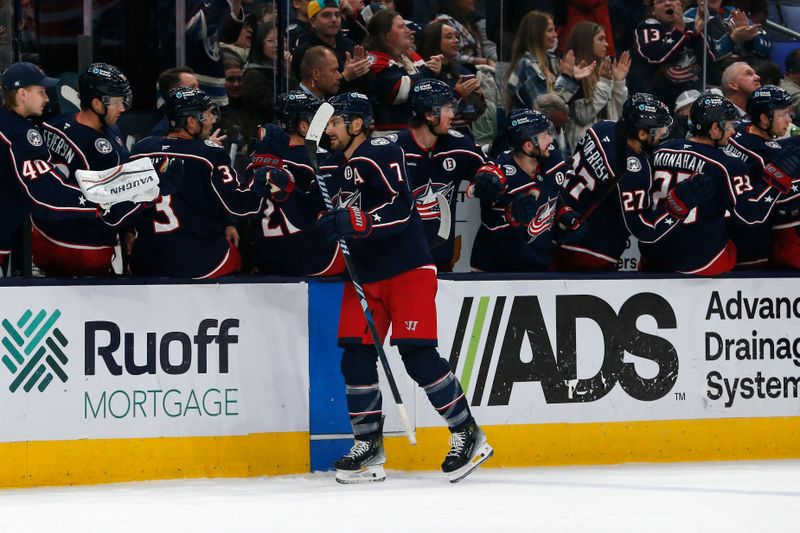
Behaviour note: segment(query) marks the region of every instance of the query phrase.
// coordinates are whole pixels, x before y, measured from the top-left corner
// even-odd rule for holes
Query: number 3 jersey
[[[136,220],[137,237],[134,243],[132,264],[140,266],[141,273],[179,277],[202,278],[213,274],[216,268],[225,263],[230,252],[224,229],[237,217],[255,216],[264,209],[264,201],[248,189],[241,186],[224,150],[211,141],[198,139],[189,140],[167,137],[149,137],[135,144],[131,158],[151,157],[157,167],[167,160],[180,159],[183,163],[182,175],[174,178],[174,182],[164,185],[171,189],[171,193],[158,198],[151,209],[143,212]]]

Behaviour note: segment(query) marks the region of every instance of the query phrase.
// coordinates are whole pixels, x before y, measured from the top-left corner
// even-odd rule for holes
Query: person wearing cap
[[[55,167],[40,129],[30,120],[41,115],[49,99],[45,89],[57,85],[57,79],[47,77],[38,66],[27,62],[19,62],[11,65],[3,73],[0,79],[4,93],[0,118],[0,137],[4,142],[0,144],[0,263],[4,263],[12,247],[12,236],[23,224],[31,211],[52,218],[84,217],[93,219],[97,213],[95,204],[88,202],[79,187],[68,182],[64,174]]]
[[[674,108],[674,119],[669,138],[672,139],[684,139],[689,131],[689,112],[691,105],[698,97],[700,93],[698,90],[691,89],[683,92],[677,97]]]
[[[80,112],[66,113],[42,123],[42,132],[54,164],[64,171],[68,183],[77,185],[75,174],[77,170],[104,170],[118,166],[128,161],[129,152],[123,140],[123,134],[116,125],[119,118],[132,105],[132,92],[127,78],[117,67],[104,63],[93,63],[79,78]],[[129,204],[130,210],[113,227],[98,219],[82,220],[50,220],[46,217],[32,214],[32,248],[34,264],[47,276],[96,276],[109,274],[120,227],[124,220],[130,221],[135,210],[134,204]]]
[[[780,87],[784,89],[789,93],[792,100],[793,109],[795,114],[795,124],[800,118],[800,47],[786,56],[785,61],[785,76],[780,83]]]
[[[292,57],[291,71],[297,80],[301,78],[300,67],[305,51],[314,46],[326,46],[336,55],[340,71],[342,75],[342,91],[360,89],[364,88],[369,70],[369,62],[363,48],[342,34],[342,17],[338,0],[311,0],[308,4],[308,15],[311,32],[299,40],[298,46]]]

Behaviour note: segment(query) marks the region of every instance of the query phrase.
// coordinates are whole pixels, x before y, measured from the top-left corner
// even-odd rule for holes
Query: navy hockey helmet
[[[218,115],[218,109],[209,96],[203,91],[197,88],[185,87],[178,87],[169,92],[165,106],[165,113],[171,129],[179,129],[185,127],[187,118],[194,117],[201,123],[205,122],[204,115],[204,111],[211,110]]]
[[[445,82],[435,79],[421,79],[414,86],[408,98],[408,102],[412,118],[424,120],[426,112],[432,112],[438,119],[442,107],[448,104],[455,105],[456,99],[452,89]]]
[[[364,122],[364,129],[368,128],[372,117],[372,106],[367,96],[361,93],[355,92],[347,92],[332,97],[328,102],[333,106],[334,110],[333,116],[341,116],[348,125],[354,118],[362,118]]]
[[[735,129],[740,119],[739,114],[731,101],[725,97],[709,91],[702,93],[692,105],[690,109],[689,122],[689,129],[691,134],[696,135],[708,135],[710,129],[713,123],[718,123],[721,129],[725,129],[727,124],[731,122]]]
[[[118,67],[105,63],[92,63],[85,72],[80,75],[78,82],[78,89],[82,107],[88,108],[94,98],[100,99],[105,105],[109,105],[111,97],[122,97],[125,110],[131,109],[132,101],[132,93],[129,81]]]
[[[624,103],[622,113],[622,121],[630,135],[634,135],[640,130],[646,130],[652,132],[665,127],[669,130],[672,125],[673,121],[672,117],[668,108],[665,104],[653,95],[646,93],[637,93],[633,95]]]
[[[522,147],[525,141],[529,140],[533,142],[534,146],[541,149],[547,147],[540,147],[538,141],[538,134],[545,132],[555,135],[553,124],[545,115],[539,112],[528,109],[517,109],[510,114],[508,118],[508,125],[506,128],[506,135],[509,143],[515,151],[522,151]]]
[[[302,121],[306,121],[310,123],[320,104],[320,101],[303,91],[298,90],[294,90],[287,93],[283,93],[277,97],[274,107],[274,115],[279,126],[286,131],[293,132],[297,130],[298,124]]]
[[[773,85],[766,85],[757,89],[748,97],[746,105],[746,111],[755,124],[759,124],[760,114],[766,114],[769,118],[771,123],[774,111],[792,107],[792,98],[786,90],[780,87]]]

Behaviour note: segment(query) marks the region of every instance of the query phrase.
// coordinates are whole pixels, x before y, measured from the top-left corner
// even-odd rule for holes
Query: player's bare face
[[[729,139],[735,135],[738,127],[740,123],[739,121],[726,121],[722,123],[717,123],[716,125],[722,133],[721,137],[717,143],[721,147],[727,146]]]
[[[22,105],[24,116],[41,116],[45,107],[49,100],[44,87],[35,85],[33,85],[20,89],[17,96]]]
[[[343,150],[349,140],[349,136],[347,130],[347,125],[342,117],[338,116],[334,116],[329,121],[325,132],[328,136],[330,140],[332,150],[336,151]]]
[[[106,110],[105,119],[106,124],[115,125],[121,115],[126,110],[123,97],[116,96],[110,98],[108,105],[105,106]]]
[[[455,113],[452,103],[448,103],[440,108],[440,112],[439,123],[433,130],[438,134],[446,134],[449,130],[451,126]]]
[[[208,139],[211,133],[213,127],[217,119],[216,114],[213,109],[209,109],[204,111],[203,115],[202,130],[201,128],[200,138],[204,139]]]
[[[785,135],[794,118],[794,114],[790,108],[786,108],[773,111],[773,116],[771,133],[777,137],[781,137]]]
[[[540,153],[540,157],[549,157],[551,150],[553,141],[553,137],[551,133],[547,132],[543,132],[538,134],[537,139]]]

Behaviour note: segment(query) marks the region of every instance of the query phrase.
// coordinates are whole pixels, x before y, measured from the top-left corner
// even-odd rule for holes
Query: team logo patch
[[[635,157],[629,157],[626,164],[628,172],[636,172],[640,171],[642,167],[640,161]]]
[[[111,153],[113,149],[111,143],[107,139],[103,138],[98,138],[95,142],[95,149],[102,154],[106,154]]]
[[[213,141],[209,139],[208,139],[203,142],[208,146],[218,148],[222,147],[221,146]]]
[[[457,167],[456,162],[454,158],[450,157],[444,159],[443,164],[443,168],[447,171],[452,171]]]
[[[458,138],[464,138],[464,135],[457,131],[453,130],[449,130],[449,134],[453,137]]]
[[[26,137],[29,143],[34,146],[42,146],[43,142],[43,139],[39,131],[34,128],[28,130]]]
[[[769,147],[775,149],[779,149],[782,147],[781,146],[778,142],[772,141],[767,141],[765,144]]]
[[[502,166],[505,175],[508,176],[512,176],[516,174],[517,170],[513,165],[508,165],[508,164]]]
[[[387,138],[378,137],[371,140],[371,144],[375,146],[387,145],[391,143],[390,142]]]
[[[384,137],[392,142],[397,142],[398,138],[397,134],[389,134]]]
[[[373,65],[377,60],[377,57],[373,54],[367,54],[367,58],[369,65]]]

